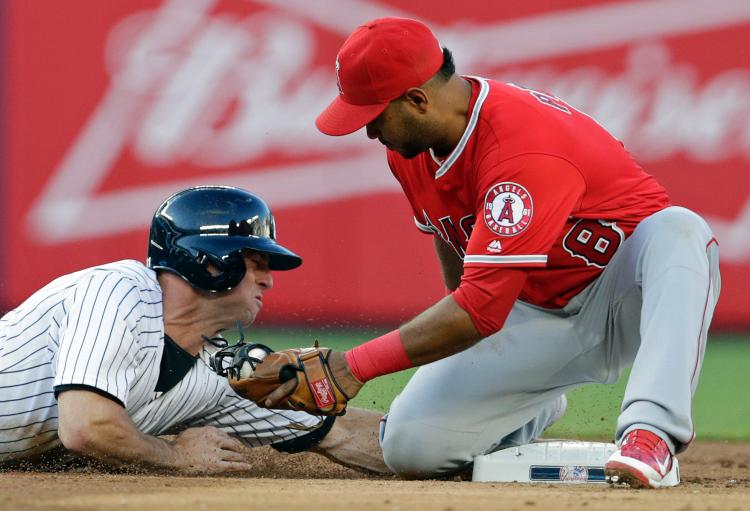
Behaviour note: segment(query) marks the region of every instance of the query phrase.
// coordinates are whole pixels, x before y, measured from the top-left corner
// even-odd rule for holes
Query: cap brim
[[[364,105],[357,105],[344,102],[339,95],[331,103],[317,118],[315,123],[317,127],[322,133],[333,136],[340,136],[352,133],[360,129],[380,115],[387,107],[388,103]]]

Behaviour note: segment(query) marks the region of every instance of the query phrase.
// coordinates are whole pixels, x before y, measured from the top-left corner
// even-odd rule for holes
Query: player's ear
[[[420,113],[425,113],[430,101],[428,96],[424,89],[419,88],[411,88],[406,91],[402,98],[403,102],[408,106],[415,109]]]

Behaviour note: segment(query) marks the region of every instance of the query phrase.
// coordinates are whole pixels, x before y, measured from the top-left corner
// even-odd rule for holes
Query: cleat
[[[627,434],[619,449],[612,454],[605,465],[605,477],[608,483],[619,485],[623,484],[635,488],[655,488],[677,486],[680,481],[678,459],[672,455],[666,442],[657,435],[647,430],[636,429]]]

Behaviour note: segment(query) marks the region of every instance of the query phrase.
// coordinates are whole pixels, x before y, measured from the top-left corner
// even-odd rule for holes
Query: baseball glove
[[[305,411],[317,415],[343,415],[349,398],[336,380],[329,364],[330,349],[319,347],[317,340],[312,348],[290,349],[277,352],[262,344],[242,343],[222,349],[211,358],[211,368],[220,375],[227,377],[230,385],[240,396],[253,401],[261,407],[267,407],[265,403],[268,396],[286,382],[296,380],[291,393],[273,405],[274,409],[285,409]]]

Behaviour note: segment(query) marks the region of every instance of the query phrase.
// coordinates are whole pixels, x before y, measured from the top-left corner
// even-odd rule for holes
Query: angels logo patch
[[[523,186],[511,182],[497,183],[489,189],[485,197],[485,210],[484,215],[485,223],[492,232],[502,236],[513,236],[520,233],[530,224],[533,213],[533,202],[531,196]]]

